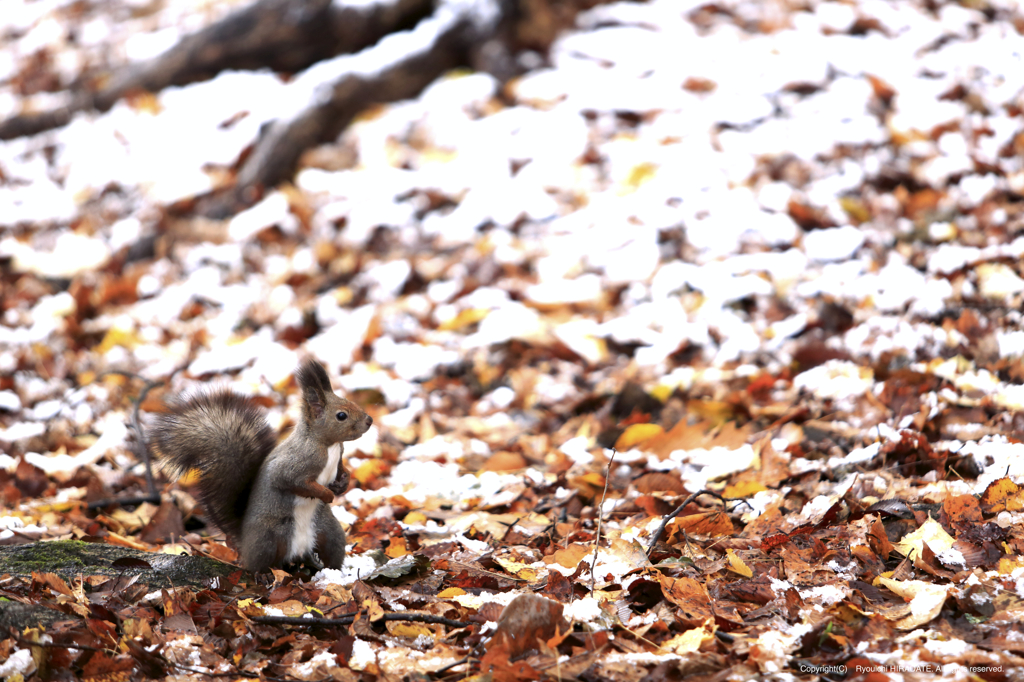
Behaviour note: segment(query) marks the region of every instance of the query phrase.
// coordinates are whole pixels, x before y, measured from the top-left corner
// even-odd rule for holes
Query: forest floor
[[[0,141],[0,544],[76,538],[143,550],[238,560],[183,488],[156,474],[162,502],[87,508],[89,501],[148,494],[138,431],[173,393],[218,382],[259,398],[275,428],[295,423],[297,392],[290,375],[305,356],[323,361],[338,390],[367,408],[376,427],[345,449],[352,487],[333,504],[351,543],[345,570],[277,572],[270,586],[241,571],[207,588],[113,589],[115,577],[0,575],[0,599],[56,608],[65,620],[47,629],[0,633],[0,677],[13,679],[249,677],[319,679],[839,680],[1024,679],[1024,35],[1024,14],[1011,2],[658,1],[602,5],[579,14],[546,52],[517,55],[527,73],[506,81],[462,68],[447,73],[414,98],[363,110],[338,138],[303,151],[294,176],[227,214],[204,213],[202,199],[234,184],[263,130],[311,100],[330,74],[371,69],[366,52],[324,61],[295,74],[237,69],[157,92],[131,91],[105,111],[79,110],[64,126]],[[72,90],[118,64],[142,62],[243,4],[178,0],[6,0],[0,31],[0,120],[70,106]],[[265,616],[307,616],[309,626],[257,620]]]

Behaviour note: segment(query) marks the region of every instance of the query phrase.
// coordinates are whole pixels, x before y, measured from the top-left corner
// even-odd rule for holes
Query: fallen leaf
[[[928,582],[916,580],[904,581],[893,580],[889,578],[879,577],[876,581],[909,602],[910,614],[896,620],[895,625],[900,630],[911,630],[921,626],[937,617],[945,601],[949,587],[944,585],[936,585]]]
[[[732,485],[728,485],[723,492],[723,496],[727,498],[745,498],[767,489],[764,485],[757,481],[751,480],[744,480]]]
[[[702,535],[714,537],[735,534],[735,529],[731,521],[725,513],[718,511],[713,511],[679,517],[673,520],[668,527],[670,531],[670,539],[675,535],[683,531],[692,535]]]
[[[634,481],[633,485],[638,492],[646,494],[657,492],[667,492],[682,495],[687,492],[679,476],[664,472],[651,472],[642,476]]]
[[[688,577],[674,578],[663,575],[658,576],[664,596],[670,601],[680,607],[675,615],[679,623],[685,627],[696,627],[704,623],[709,619],[713,619],[714,615],[709,597],[705,589],[697,580]]]
[[[555,563],[566,568],[575,569],[583,558],[593,553],[593,549],[584,545],[574,543],[561,550],[558,550],[551,555],[544,558],[545,563]]]
[[[977,498],[972,495],[950,495],[943,501],[943,509],[949,520],[949,524],[958,534],[983,521],[982,512]]]
[[[394,636],[414,638],[422,636],[433,639],[436,633],[428,626],[424,624],[412,622],[396,621],[387,621],[385,624],[388,633]]]
[[[714,634],[715,628],[713,619],[708,619],[702,626],[688,630],[668,640],[661,645],[662,651],[679,655],[683,655],[697,652],[703,643],[714,638]]]
[[[1024,491],[1007,476],[994,481],[989,485],[981,496],[980,505],[983,511],[992,514],[1004,511],[1016,512],[1024,510]]]
[[[876,517],[870,528],[867,538],[868,544],[872,551],[883,561],[887,560],[893,548],[893,546],[887,536],[884,526],[880,518]]]
[[[531,594],[521,594],[513,599],[502,611],[492,643],[506,646],[510,657],[515,657],[529,650],[539,648],[541,642],[545,642],[568,629],[568,624],[563,617],[563,605],[550,599]]]
[[[660,425],[656,424],[644,423],[646,424],[634,424],[630,426],[620,435],[615,444],[616,451],[625,451],[631,449],[636,446],[664,433],[664,429]]]
[[[921,552],[923,543],[927,542],[932,551],[938,554],[951,548],[955,541],[942,527],[935,519],[929,518],[917,530],[904,536],[899,542],[892,545],[896,551],[912,560]]]
[[[522,469],[527,466],[527,460],[520,454],[507,451],[500,451],[492,454],[480,469],[484,471],[514,471]]]
[[[726,551],[727,557],[731,565],[730,570],[747,578],[751,578],[753,574],[752,570],[746,565],[740,557],[736,555],[732,549],[727,549]]]

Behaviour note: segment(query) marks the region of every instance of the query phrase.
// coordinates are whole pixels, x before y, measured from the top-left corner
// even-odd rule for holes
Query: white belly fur
[[[314,520],[320,500],[311,498],[297,497],[294,504],[294,528],[286,561],[300,560],[315,549],[316,536]],[[342,452],[342,445],[338,443],[328,447],[328,462],[316,480],[322,485],[326,485],[335,479]]]

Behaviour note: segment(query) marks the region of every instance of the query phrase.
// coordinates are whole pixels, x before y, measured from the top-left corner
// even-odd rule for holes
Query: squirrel
[[[295,376],[302,393],[302,418],[288,437],[279,444],[261,408],[248,398],[227,389],[176,398],[168,403],[169,411],[158,415],[152,436],[159,458],[176,478],[193,469],[198,470],[197,496],[207,515],[238,549],[243,567],[255,573],[313,558],[314,550],[323,566],[339,569],[344,561],[346,536],[329,505],[347,487],[348,475],[341,462],[342,442],[358,439],[374,422],[359,406],[334,394],[327,372],[313,359],[301,364]]]

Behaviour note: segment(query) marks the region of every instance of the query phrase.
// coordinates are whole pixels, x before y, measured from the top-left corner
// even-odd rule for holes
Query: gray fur
[[[345,532],[328,508],[335,495],[325,485],[347,478],[339,454],[335,471],[327,450],[333,445],[356,439],[365,433],[373,421],[359,406],[334,394],[324,368],[313,360],[305,362],[295,374],[303,397],[303,416],[290,435],[274,448],[274,436],[261,410],[248,399],[228,391],[197,395],[171,404],[169,413],[158,418],[154,441],[171,470],[179,475],[194,467],[201,471],[198,496],[209,516],[238,547],[243,566],[255,573],[308,557],[288,556],[293,538],[313,534],[316,552],[325,566],[339,569],[345,556]],[[295,528],[295,511],[300,500],[316,500],[312,520],[315,528]]]

